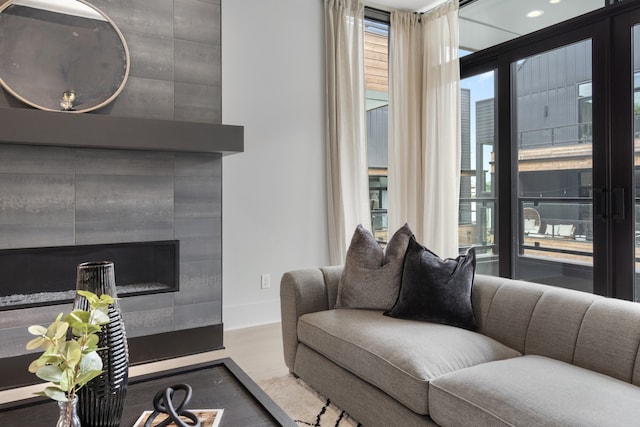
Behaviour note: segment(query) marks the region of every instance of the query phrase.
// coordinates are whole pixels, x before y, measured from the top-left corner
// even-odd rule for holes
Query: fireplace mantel
[[[114,116],[100,114],[51,112],[25,108],[6,108],[0,110],[0,143],[68,147],[123,149],[161,151],[219,153],[225,155],[243,152],[244,148],[243,134],[244,128],[240,126]]]

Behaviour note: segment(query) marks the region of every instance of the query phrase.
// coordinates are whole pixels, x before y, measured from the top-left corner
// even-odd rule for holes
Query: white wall
[[[329,264],[325,202],[324,143],[325,129],[324,94],[323,1],[319,0],[222,0],[222,101],[223,123],[245,126],[245,152],[223,158],[223,320],[226,330],[280,321],[279,284],[282,274],[288,270]],[[271,275],[271,289],[260,290],[260,276],[263,272]]]

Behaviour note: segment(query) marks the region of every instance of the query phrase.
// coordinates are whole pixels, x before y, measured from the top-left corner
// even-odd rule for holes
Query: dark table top
[[[294,422],[272,401],[256,383],[229,358],[216,361],[182,367],[131,378],[128,386],[125,407],[120,427],[132,427],[144,410],[153,410],[153,398],[157,392],[167,387],[182,383],[190,385],[194,391],[188,408],[195,409],[224,409],[219,427],[280,426],[297,426]],[[4,427],[22,426],[39,427],[49,427],[55,425],[58,415],[57,403],[50,399],[38,397],[0,405],[0,424]],[[178,397],[178,402],[183,398]]]

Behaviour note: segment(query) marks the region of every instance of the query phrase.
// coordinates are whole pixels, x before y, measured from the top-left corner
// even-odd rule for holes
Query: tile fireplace
[[[72,277],[65,279],[67,289],[75,289],[75,269],[78,262],[88,261],[85,250],[107,250],[99,258],[114,258],[108,251],[119,245],[126,258],[139,258],[125,251],[137,245],[153,252],[166,245],[175,245],[175,253],[162,254],[174,260],[174,269],[163,273],[169,279],[133,278],[130,283],[163,283],[150,289],[125,291],[120,302],[130,345],[131,361],[137,363],[222,348],[222,157],[243,151],[243,127],[94,115],[72,115],[24,109],[0,110],[4,123],[0,136],[0,267],[3,257],[10,257],[4,280],[0,269],[0,298],[20,295],[27,282],[9,269],[35,270],[48,250],[77,252],[66,263]],[[68,312],[71,305],[67,296],[58,295],[39,302],[14,301],[11,307],[0,307],[0,389],[29,383],[38,380],[25,369],[33,357],[23,348],[29,338],[27,327],[32,324],[45,324],[61,312]],[[126,288],[129,281],[121,260],[107,259],[116,262],[116,283]],[[52,138],[68,126],[69,130],[63,140]],[[39,287],[47,280],[45,274],[37,279]],[[11,256],[27,254],[27,258],[10,260]],[[151,270],[146,264],[141,270]]]
[[[178,287],[173,291],[139,295],[126,295],[120,300],[133,363],[195,353],[222,346],[222,236],[221,193],[222,157],[244,151],[242,126],[222,125],[221,72],[220,0],[184,1],[133,0],[129,1],[95,0],[91,1],[119,25],[131,52],[131,72],[121,95],[104,109],[84,114],[54,113],[27,108],[5,91],[0,90],[0,251],[140,242],[179,241]],[[25,369],[33,357],[24,350],[27,325],[49,322],[60,312],[69,310],[71,303],[58,302],[0,310],[0,389],[24,384],[35,379]],[[122,277],[116,265],[116,281]]]

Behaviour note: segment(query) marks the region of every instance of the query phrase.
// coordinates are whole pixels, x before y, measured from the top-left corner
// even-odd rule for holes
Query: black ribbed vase
[[[117,300],[108,309],[110,321],[102,326],[102,330],[99,335],[99,342],[98,347],[104,349],[98,351],[103,363],[103,373],[92,380],[79,391],[78,414],[83,427],[118,427],[120,422],[124,406],[128,382],[128,349],[125,331],[120,309]],[[90,291],[98,295],[107,294],[115,298],[117,297],[114,269],[114,264],[110,262],[91,262],[78,265],[76,289]],[[83,297],[76,294],[74,308],[89,310],[88,301]]]

